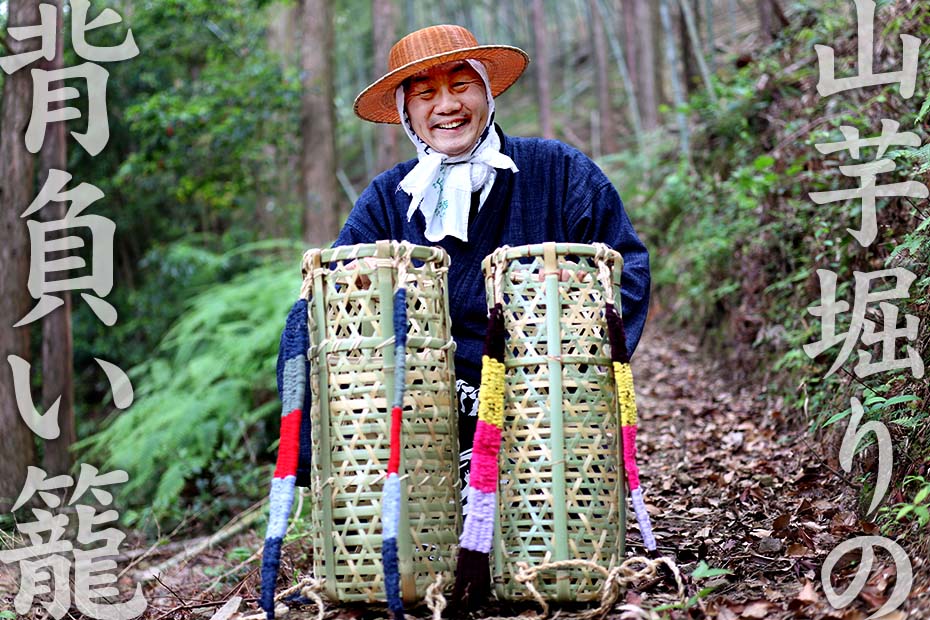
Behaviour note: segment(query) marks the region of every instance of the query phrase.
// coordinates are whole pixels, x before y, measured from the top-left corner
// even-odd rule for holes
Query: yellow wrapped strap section
[[[504,371],[504,364],[486,355],[482,359],[481,386],[479,397],[479,404],[478,419],[502,429],[503,417]]]
[[[631,368],[629,363],[613,362],[618,401],[620,405],[622,426],[633,426],[637,424],[637,413],[632,373]]]

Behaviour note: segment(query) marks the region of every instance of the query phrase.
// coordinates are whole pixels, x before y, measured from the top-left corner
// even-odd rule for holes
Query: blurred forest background
[[[265,497],[273,466],[279,421],[274,365],[283,318],[299,290],[302,249],[329,244],[358,194],[376,173],[415,154],[400,130],[359,121],[351,112],[355,94],[384,72],[388,48],[404,33],[435,23],[460,23],[473,31],[481,43],[507,43],[527,50],[533,60],[525,76],[497,101],[498,122],[508,134],[553,136],[586,151],[610,174],[653,255],[654,319],[666,329],[698,334],[709,353],[731,361],[734,380],[757,384],[759,397],[779,402],[786,429],[805,428],[813,440],[832,446],[834,424],[847,416],[850,394],[866,401],[868,418],[885,420],[895,439],[895,481],[879,522],[889,531],[918,539],[930,519],[927,384],[900,370],[854,381],[846,371],[821,380],[833,357],[808,360],[801,345],[820,338],[820,324],[805,309],[819,301],[818,268],[838,272],[838,297],[849,299],[854,271],[903,265],[919,276],[901,310],[922,319],[918,349],[926,359],[930,317],[930,206],[897,198],[880,200],[878,240],[862,249],[846,231],[859,216],[854,203],[813,204],[807,193],[854,186],[838,169],[844,157],[819,155],[813,143],[840,140],[839,125],[854,125],[866,136],[879,134],[883,117],[927,138],[930,7],[922,1],[878,1],[875,71],[900,70],[900,33],[922,38],[916,95],[905,101],[894,84],[820,98],[815,43],[836,47],[840,76],[856,65],[855,11],[852,0],[646,0],[420,1],[117,0],[93,3],[92,14],[110,5],[124,21],[94,32],[95,45],[116,45],[130,26],[142,54],[129,61],[107,64],[110,141],[94,158],[69,138],[49,139],[39,157],[25,152],[21,133],[31,87],[28,70],[2,76],[2,252],[0,348],[31,361],[35,402],[46,407],[61,394],[63,439],[39,443],[19,419],[7,364],[0,372],[0,499],[18,496],[28,463],[58,474],[81,462],[130,473],[118,503],[124,523],[153,537],[182,523],[208,531]],[[28,237],[21,213],[34,198],[49,167],[66,168],[80,182],[96,185],[106,196],[89,209],[116,222],[115,287],[107,299],[120,311],[116,325],[105,327],[78,296],[44,323],[11,328],[34,304],[27,291]],[[130,410],[117,411],[94,356],[105,358],[129,372],[137,398]],[[930,147],[894,151],[896,181],[929,179]],[[0,2],[4,22],[18,14],[37,24],[32,0]],[[867,459],[860,476],[868,498],[873,467]],[[0,502],[3,528],[13,527],[8,504]],[[63,66],[83,62],[64,44]],[[71,40],[67,6],[63,38]]]

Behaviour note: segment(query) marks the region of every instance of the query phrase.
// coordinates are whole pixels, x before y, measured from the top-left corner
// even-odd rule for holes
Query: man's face
[[[478,73],[466,61],[453,61],[429,69],[409,78],[405,86],[405,98],[406,108],[414,132],[433,149],[449,156],[461,155],[472,148],[484,129],[488,119],[489,111],[484,82]]]

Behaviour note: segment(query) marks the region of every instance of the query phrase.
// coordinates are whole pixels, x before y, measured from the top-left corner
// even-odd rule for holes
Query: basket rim
[[[443,263],[447,263],[449,259],[446,251],[438,246],[423,246],[401,241],[387,240],[371,243],[340,246],[325,249],[317,248],[310,249],[305,252],[305,264],[311,257],[319,256],[320,262],[324,263],[361,258],[374,257],[386,258],[391,257],[408,256],[413,259]]]
[[[556,255],[574,255],[582,257],[595,257],[601,252],[605,252],[609,261],[613,263],[615,268],[623,266],[623,259],[621,254],[609,246],[569,242],[544,242],[544,243],[516,246],[503,246],[495,250],[484,258],[481,263],[482,269],[486,275],[490,275],[492,264],[499,262],[510,262],[519,258],[531,258],[543,256],[548,248],[554,246]]]

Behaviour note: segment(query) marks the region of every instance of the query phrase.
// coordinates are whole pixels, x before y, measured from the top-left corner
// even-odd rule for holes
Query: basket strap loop
[[[542,612],[535,618],[540,619],[549,616],[549,605],[534,586],[538,574],[542,572],[578,568],[585,569],[599,573],[605,578],[601,586],[600,603],[598,607],[581,613],[575,616],[576,620],[590,620],[603,617],[610,612],[620,595],[624,587],[639,581],[656,578],[660,565],[664,565],[669,568],[675,579],[679,597],[683,599],[685,590],[680,571],[674,561],[667,557],[651,558],[635,556],[625,560],[621,565],[608,569],[590,560],[569,560],[544,563],[530,567],[525,561],[517,563],[518,571],[514,578],[518,583],[523,583],[532,597],[540,605]]]
[[[318,249],[312,249],[305,252],[302,258],[301,267],[302,281],[300,291],[300,298],[309,301],[312,295],[313,277],[315,270],[319,268],[321,251]]]
[[[611,249],[606,244],[600,243],[595,243],[594,245],[597,249],[594,259],[598,269],[599,279],[603,289],[604,298],[607,303],[614,304],[615,300],[612,277],[611,268],[608,262],[608,253]]]
[[[401,289],[406,287],[408,269],[411,265],[413,246],[411,243],[405,240],[396,243],[395,248],[393,264],[397,272],[396,276],[395,293]]]

